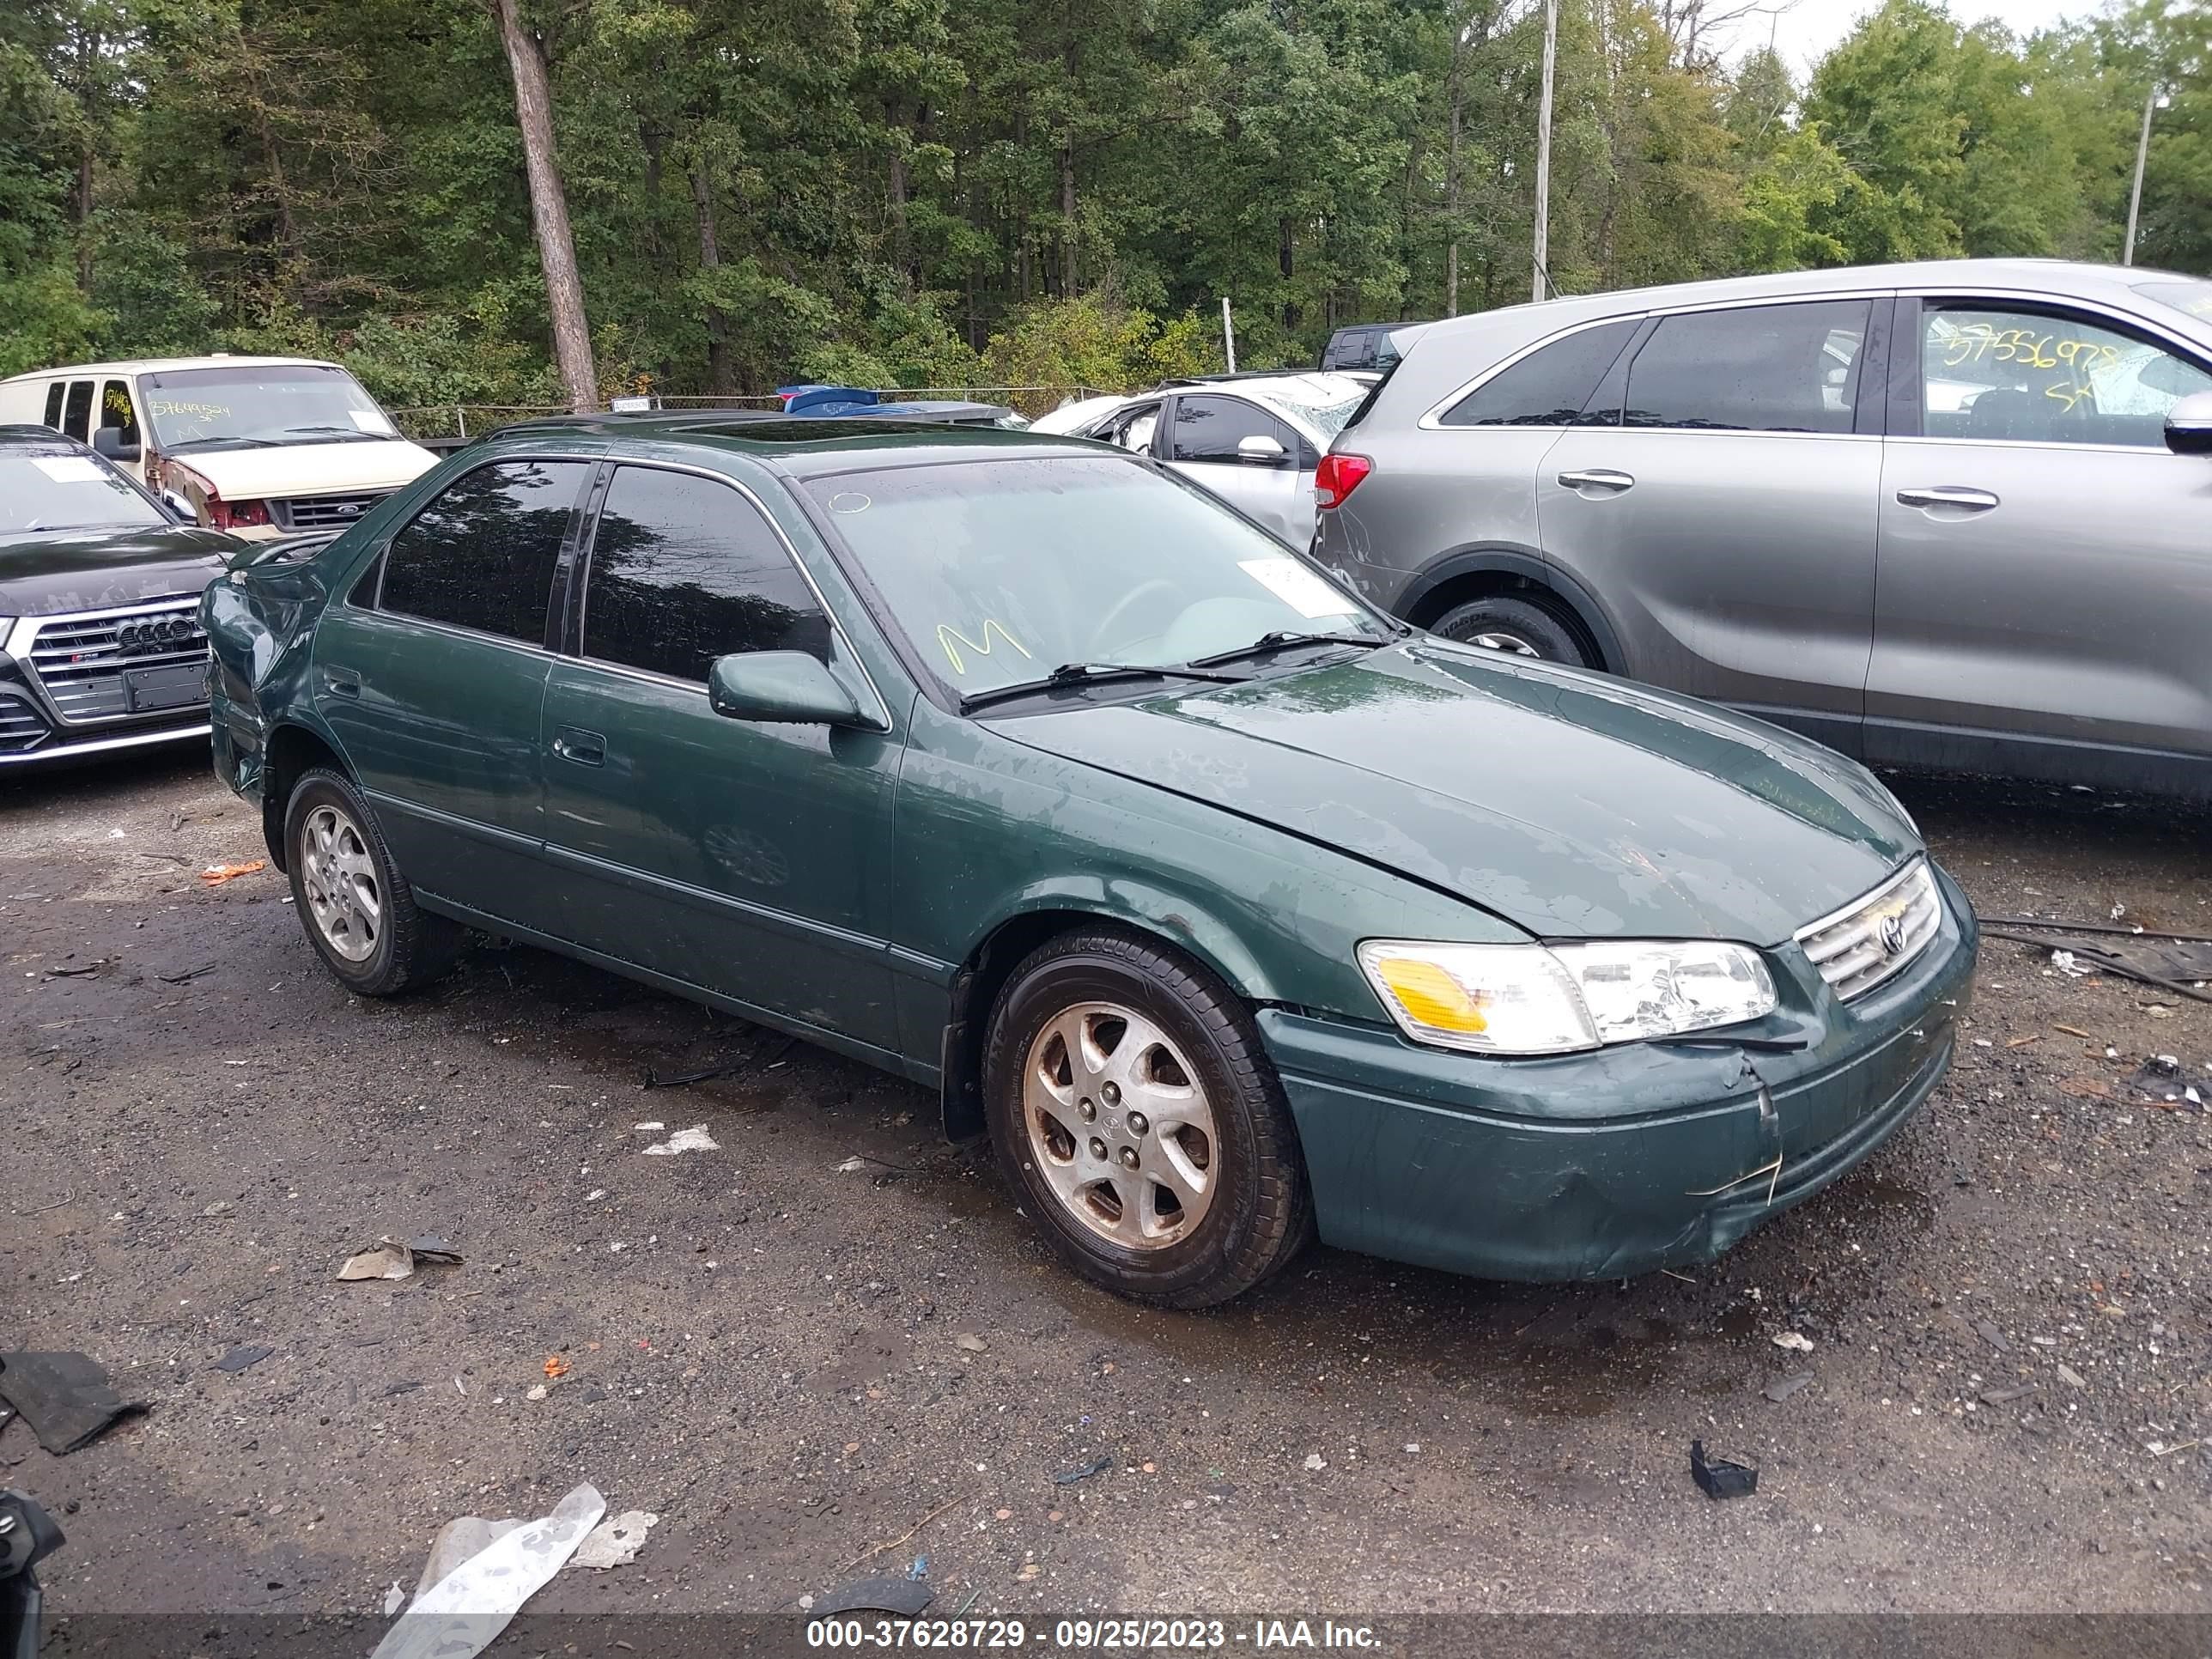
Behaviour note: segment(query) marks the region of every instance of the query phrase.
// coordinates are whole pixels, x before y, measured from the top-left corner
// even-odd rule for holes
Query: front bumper
[[[1812,1041],[1803,1050],[1777,1053],[1641,1042],[1541,1060],[1491,1060],[1422,1048],[1389,1030],[1264,1009],[1259,1024],[1298,1126],[1322,1240],[1340,1248],[1474,1276],[1540,1282],[1622,1277],[1711,1260],[1764,1220],[1806,1199],[1862,1162],[1907,1120],[1948,1069],[1960,1015],[1970,1003],[1978,937],[1971,907],[1954,882],[1938,872],[1945,913],[1937,934],[1906,969],[1848,1006],[1837,1002],[1794,946],[1770,954],[1789,980],[1784,1016]]]

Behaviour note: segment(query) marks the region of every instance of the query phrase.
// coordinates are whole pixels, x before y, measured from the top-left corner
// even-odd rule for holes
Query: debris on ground
[[[2061,1381],[2075,1389],[2086,1389],[2087,1385],[2085,1378],[2062,1361],[2056,1367],[2057,1374]]]
[[[384,1236],[376,1245],[349,1257],[337,1273],[338,1280],[403,1279],[410,1277],[419,1266],[459,1266],[464,1259],[441,1237],[424,1234],[407,1242]]]
[[[1327,1460],[1316,1452],[1309,1454],[1304,1461],[1303,1468],[1309,1472],[1318,1472],[1327,1468]]]
[[[1771,1339],[1773,1346],[1787,1351],[1801,1352],[1811,1352],[1815,1346],[1811,1339],[1795,1330],[1786,1330],[1776,1334]]]
[[[232,1348],[211,1368],[217,1371],[230,1373],[242,1372],[272,1355],[276,1351],[271,1346],[256,1345],[245,1345]]]
[[[548,1397],[549,1391],[545,1384],[541,1383],[533,1386],[525,1394],[526,1401],[543,1401]]]
[[[964,1352],[980,1353],[986,1352],[988,1345],[983,1338],[972,1333],[963,1332],[954,1337],[955,1346]]]
[[[685,1152],[720,1150],[703,1123],[691,1128],[678,1132],[664,1141],[642,1148],[643,1156],[672,1156]]]
[[[934,1597],[927,1585],[907,1576],[889,1575],[854,1580],[814,1600],[810,1609],[814,1617],[842,1613],[877,1612],[910,1618],[919,1614]]]
[[[2007,1405],[2036,1392],[2036,1385],[2031,1383],[2011,1387],[1984,1389],[1978,1396],[1982,1403],[1992,1407]]]
[[[1692,1439],[1690,1457],[1691,1472],[1698,1486],[1709,1498],[1716,1501],[1750,1494],[1757,1489],[1758,1470],[1753,1468],[1726,1460],[1707,1458],[1701,1439]]]
[[[2212,940],[2204,936],[2156,933],[2114,926],[2033,922],[2024,919],[1998,918],[2011,927],[1984,927],[1983,937],[2029,945],[2051,952],[2051,965],[2061,974],[2079,978],[2100,970],[2210,1004],[2212,994],[2201,982],[2212,978]],[[2044,938],[2038,933],[2063,931],[2112,936],[2098,938]],[[2023,926],[2039,932],[2015,931]]]
[[[571,1368],[568,1361],[556,1354],[547,1358],[543,1365],[543,1372],[548,1378],[557,1379],[568,1374]]]
[[[526,1523],[473,1521],[477,1528],[496,1530],[489,1541],[422,1590],[374,1650],[371,1659],[472,1659],[496,1638],[527,1600],[559,1571],[605,1515],[605,1498],[588,1483],[570,1491],[550,1515]],[[453,1522],[441,1534],[431,1553],[433,1565],[462,1523]]]
[[[88,1444],[122,1417],[148,1411],[147,1402],[124,1399],[115,1392],[104,1369],[84,1353],[73,1352],[20,1352],[0,1354],[0,1396],[30,1425],[41,1446],[53,1456],[65,1455]]]
[[[2195,1088],[2184,1081],[2182,1066],[2177,1056],[2167,1054],[2148,1056],[2124,1084],[2151,1102],[2180,1106],[2202,1104]]]
[[[573,1559],[578,1567],[605,1571],[624,1565],[635,1560],[649,1531],[660,1519],[657,1513],[632,1510],[604,1521],[579,1546]]]
[[[1771,1402],[1783,1403],[1815,1379],[1814,1371],[1803,1371],[1780,1377],[1768,1383],[1763,1390],[1764,1397]]]
[[[405,1603],[407,1599],[406,1593],[399,1582],[395,1580],[386,1591],[383,1603],[383,1614],[389,1617],[398,1613]]]
[[[200,880],[211,886],[219,885],[236,878],[261,872],[268,866],[265,860],[252,860],[243,861],[222,863],[208,866],[200,872]]]
[[[1071,1469],[1060,1472],[1053,1477],[1055,1486],[1071,1486],[1105,1473],[1111,1466],[1111,1458],[1102,1456]]]
[[[1997,1352],[2010,1352],[2010,1345],[2000,1328],[1991,1321],[1984,1319],[1973,1322],[1973,1329]]]
[[[644,1073],[643,1086],[648,1089],[670,1088],[736,1075],[763,1065],[768,1070],[781,1064],[781,1058],[796,1042],[797,1039],[787,1036],[763,1044],[750,1054],[736,1061],[662,1079],[650,1068]]]

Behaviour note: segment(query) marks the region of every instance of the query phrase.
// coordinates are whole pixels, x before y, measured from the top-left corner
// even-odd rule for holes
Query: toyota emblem
[[[1883,919],[1877,932],[1877,941],[1885,957],[1893,958],[1903,953],[1905,941],[1905,927],[1902,916],[1892,915]]]

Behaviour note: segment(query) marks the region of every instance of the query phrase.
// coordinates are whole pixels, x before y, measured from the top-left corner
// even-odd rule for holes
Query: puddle
[[[1832,1206],[1868,1212],[1899,1211],[1910,1217],[1916,1231],[1925,1233],[1932,1231],[1936,1206],[1934,1200],[1923,1191],[1885,1177],[1869,1176],[1838,1185],[1827,1201]]]

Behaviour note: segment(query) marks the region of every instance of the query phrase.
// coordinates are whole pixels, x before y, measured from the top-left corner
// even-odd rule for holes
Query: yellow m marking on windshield
[[[956,674],[965,674],[965,660],[955,642],[978,656],[988,656],[993,653],[992,636],[994,631],[1002,641],[1029,660],[1033,655],[996,620],[987,618],[980,629],[982,638],[980,643],[947,624],[940,624],[937,630],[938,641],[948,658]]]

